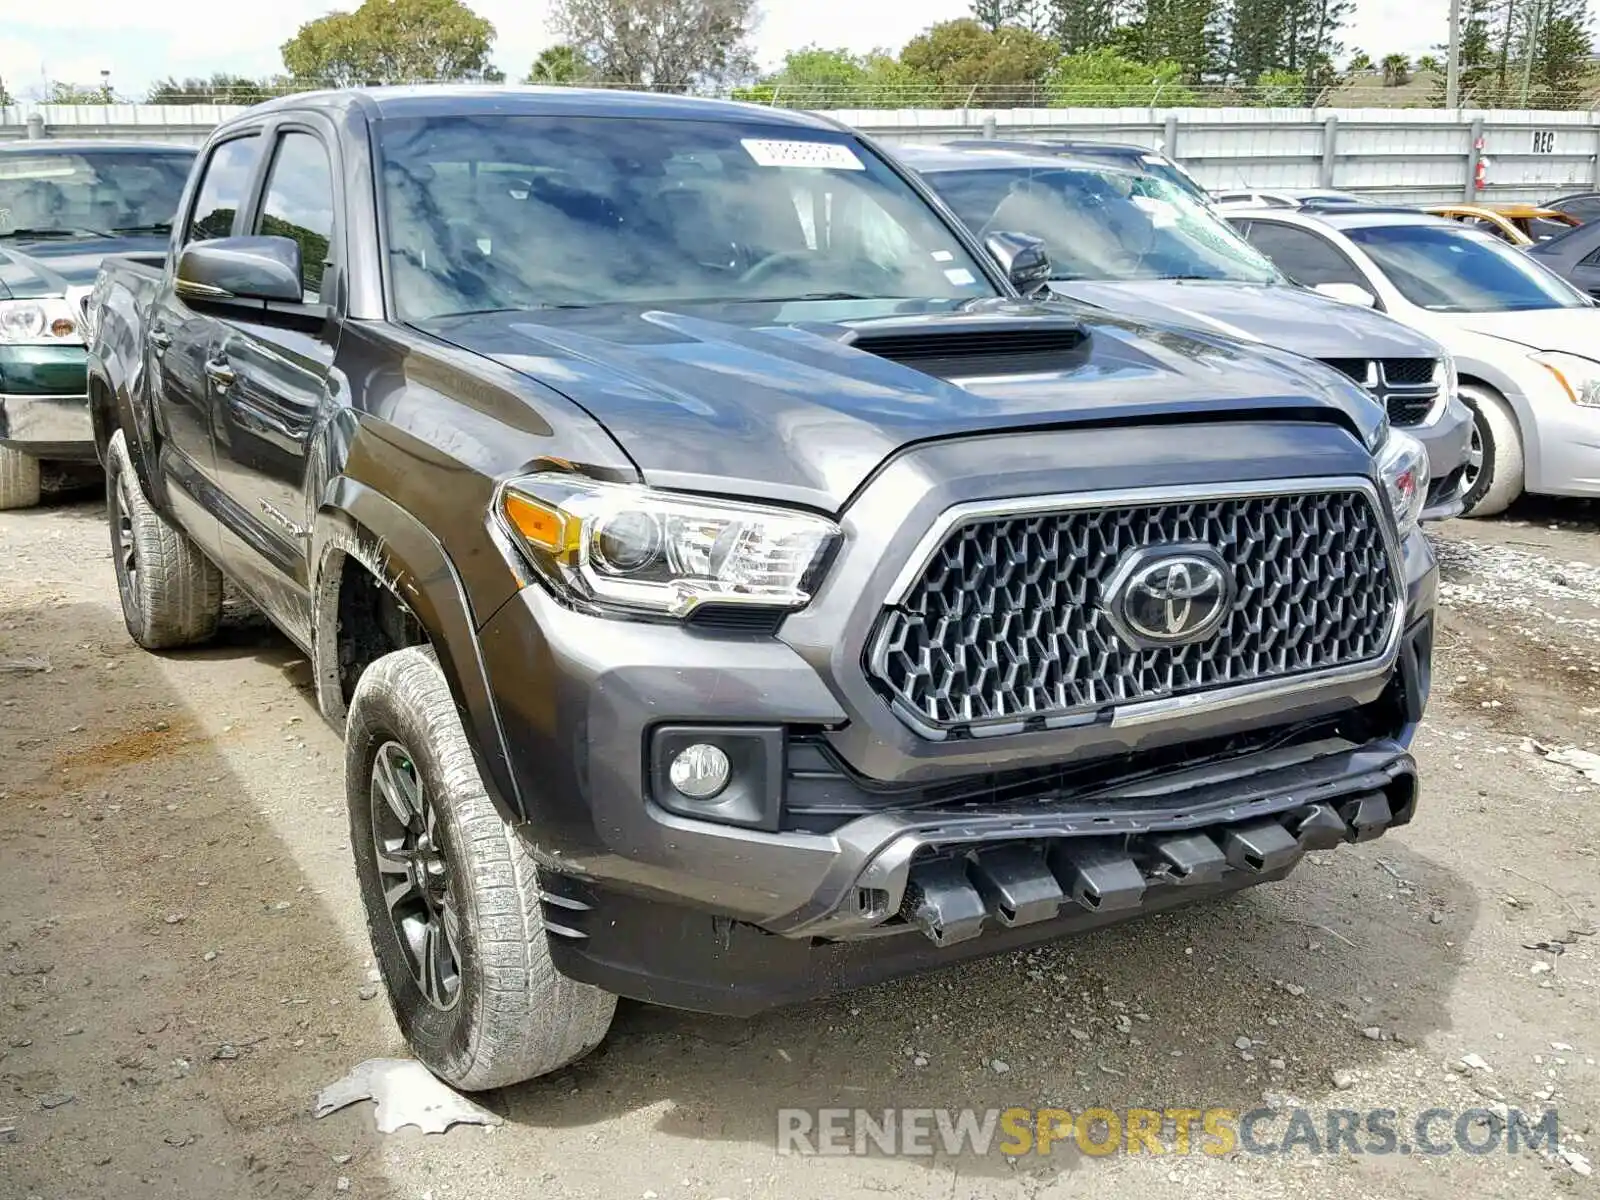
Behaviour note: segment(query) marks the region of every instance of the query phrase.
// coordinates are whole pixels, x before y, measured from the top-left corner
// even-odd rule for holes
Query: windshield
[[[491,115],[385,121],[380,126],[382,184],[393,300],[400,319],[413,321],[469,312],[610,304],[796,301],[815,299],[912,299],[952,307],[997,291],[934,210],[878,158],[848,134],[701,121]]]
[[[1152,153],[1142,156],[1143,172],[1156,177],[1188,193],[1200,202],[1208,204],[1212,201],[1208,192],[1186,171],[1176,163],[1160,155]]]
[[[169,152],[98,150],[0,153],[0,237],[111,235],[126,232],[161,233],[171,228],[194,155],[177,148]]]
[[[1347,236],[1370,256],[1406,300],[1424,309],[1440,312],[1491,312],[1583,307],[1589,303],[1583,294],[1524,254],[1492,236],[1471,229],[1444,225],[1386,225],[1344,230]]]
[[[1157,177],[1112,170],[1015,168],[930,173],[929,181],[968,225],[984,234],[1001,231],[1028,233],[1046,241],[1056,280],[1206,279],[1266,284],[1282,282],[1278,270],[1210,209],[1183,189]]]

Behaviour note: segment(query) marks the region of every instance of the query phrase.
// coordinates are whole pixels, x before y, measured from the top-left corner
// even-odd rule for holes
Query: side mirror
[[[1372,308],[1377,306],[1377,297],[1365,288],[1355,284],[1334,282],[1315,285],[1312,290],[1331,299],[1361,307]]]
[[[1045,241],[1027,234],[1016,232],[997,232],[989,235],[984,242],[986,249],[1021,294],[1030,295],[1048,283],[1053,271]]]
[[[204,301],[238,299],[297,303],[303,298],[300,247],[296,241],[282,237],[261,236],[224,238],[194,242],[179,252],[174,289],[184,299]]]

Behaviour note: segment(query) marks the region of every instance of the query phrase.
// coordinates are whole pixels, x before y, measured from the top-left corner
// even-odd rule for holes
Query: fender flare
[[[87,395],[97,457],[104,469],[111,438],[118,429],[123,431],[136,476],[146,496],[161,512],[166,513],[166,496],[159,474],[151,469],[156,454],[148,425],[140,420],[125,380],[120,383],[113,380],[107,362],[91,354],[87,374]]]
[[[459,713],[485,789],[504,820],[521,824],[526,814],[506,750],[504,733],[485,670],[471,608],[459,576],[443,547],[417,519],[386,496],[346,476],[331,482],[311,530],[313,668],[319,705],[324,716],[341,727],[348,712],[340,681],[336,629],[343,566],[352,558],[388,588],[421,625],[436,654]]]

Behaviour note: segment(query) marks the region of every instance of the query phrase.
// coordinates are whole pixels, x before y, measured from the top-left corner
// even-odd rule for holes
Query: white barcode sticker
[[[814,168],[864,171],[865,165],[849,146],[840,143],[798,140],[742,139],[741,143],[754,162],[761,166],[785,168]]]
[[[970,271],[962,268],[945,269],[945,274],[950,283],[956,286],[970,286],[977,282],[974,276]]]

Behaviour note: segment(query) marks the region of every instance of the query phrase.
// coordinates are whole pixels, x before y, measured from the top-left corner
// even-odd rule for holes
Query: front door
[[[216,371],[215,354],[227,331],[217,312],[189,305],[175,293],[172,263],[153,304],[147,332],[150,375],[160,441],[160,467],[169,484],[170,502],[183,510],[182,519],[211,553],[217,551],[213,502],[217,484],[211,434],[211,397]],[[263,138],[253,134],[219,143],[206,162],[195,199],[177,242],[179,249],[194,241],[231,236],[258,167]]]
[[[308,475],[308,451],[329,410],[329,384],[339,327],[336,309],[323,295],[324,280],[333,257],[335,194],[330,157],[323,140],[312,130],[288,126],[278,131],[260,203],[254,207],[248,234],[290,238],[300,248],[303,291],[300,304],[268,304],[255,311],[229,313],[224,337],[212,358],[219,375],[212,392],[212,423],[222,501],[224,553],[230,571],[271,615],[303,641],[309,641],[309,535],[316,505]]]

